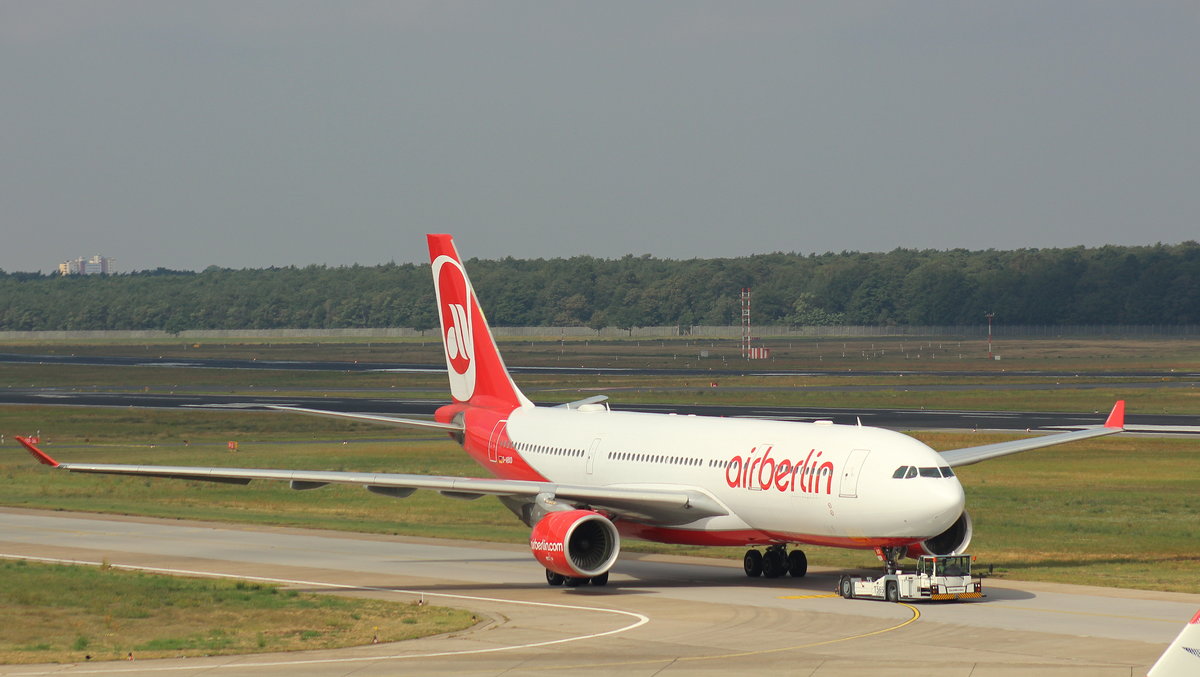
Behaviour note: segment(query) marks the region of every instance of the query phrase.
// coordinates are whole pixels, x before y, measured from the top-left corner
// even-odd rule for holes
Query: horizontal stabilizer
[[[608,395],[597,395],[563,404],[557,405],[558,408],[577,409],[585,405],[602,403],[608,400]]]
[[[290,412],[353,420],[389,425],[441,430],[453,432],[461,432],[464,428],[461,424],[445,423],[421,419],[412,419],[371,414],[339,412],[278,405],[266,405],[271,409]]]

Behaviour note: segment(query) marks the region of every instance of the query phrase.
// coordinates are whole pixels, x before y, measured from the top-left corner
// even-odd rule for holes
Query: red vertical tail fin
[[[533,405],[519,390],[509,375],[451,236],[444,234],[428,234],[427,238],[443,342],[452,397],[456,402],[495,408],[509,408]]]

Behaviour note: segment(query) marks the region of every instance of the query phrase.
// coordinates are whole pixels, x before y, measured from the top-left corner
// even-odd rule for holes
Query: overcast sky
[[[464,255],[485,258],[644,254],[675,258],[730,256],[773,251],[886,251],[895,248],[1011,248],[1173,243],[1200,237],[1200,2],[916,2],[525,2],[107,1],[0,0],[0,270],[50,270],[67,258],[98,253],[117,259],[118,270],[425,261],[424,232],[453,232]]]

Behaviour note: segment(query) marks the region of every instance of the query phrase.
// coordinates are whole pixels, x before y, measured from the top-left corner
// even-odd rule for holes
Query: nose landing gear
[[[747,550],[743,560],[744,570],[747,576],[752,577],[763,576],[769,578],[776,578],[788,573],[797,578],[805,576],[807,572],[807,559],[803,551],[797,549],[787,552],[787,544],[776,544],[770,546],[763,552],[753,549]]]
[[[876,555],[879,559],[885,563],[885,569],[887,574],[895,574],[898,570],[898,565],[897,560],[904,556],[904,549],[899,547],[880,547],[875,549]]]

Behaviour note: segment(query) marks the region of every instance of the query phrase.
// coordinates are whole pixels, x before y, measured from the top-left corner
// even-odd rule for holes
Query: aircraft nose
[[[944,478],[943,482],[939,483],[939,490],[942,500],[946,501],[949,507],[956,511],[961,511],[965,505],[965,494],[961,484],[955,476],[950,478]]]
[[[963,513],[965,506],[965,495],[959,482],[954,478],[942,478],[924,482],[914,487],[919,493],[915,502],[920,505],[919,516],[914,520],[922,531],[929,533],[938,533],[950,527]]]
[[[930,488],[929,505],[936,519],[941,518],[947,520],[947,524],[953,523],[962,513],[965,507],[965,494],[961,485],[956,478],[943,478],[942,481],[932,484]]]

